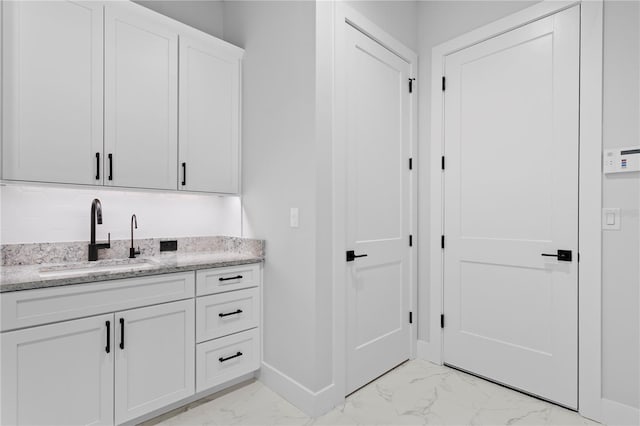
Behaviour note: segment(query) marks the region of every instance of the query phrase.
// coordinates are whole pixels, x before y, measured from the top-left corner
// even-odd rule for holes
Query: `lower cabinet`
[[[113,391],[114,345],[107,340],[114,334],[113,313],[11,332],[3,333],[0,337],[1,356],[0,375],[2,384],[1,421],[3,425],[113,425]]]
[[[196,356],[197,372],[197,392],[203,391],[259,369],[260,365],[260,336],[258,328],[197,344]]]
[[[115,408],[116,424],[122,423],[193,395],[195,374],[194,355],[195,330],[194,321],[195,311],[193,299],[115,313]]]
[[[225,383],[258,370],[261,362],[260,322],[261,314],[261,264],[251,264],[190,272],[182,272],[70,286],[0,293],[0,425],[107,425],[131,423],[142,416],[157,412],[174,403],[195,398],[195,394],[221,388]],[[196,283],[200,289],[196,296]]]
[[[4,333],[0,337],[2,355],[0,375],[2,379],[2,425],[109,425],[122,423],[193,395],[195,386],[195,354],[194,299],[179,301]]]

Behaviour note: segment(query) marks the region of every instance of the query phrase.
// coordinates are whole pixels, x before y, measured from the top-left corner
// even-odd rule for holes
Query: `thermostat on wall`
[[[635,146],[631,147],[624,147],[604,151],[603,160],[603,169],[605,174],[613,173],[630,172],[640,171],[640,146]]]

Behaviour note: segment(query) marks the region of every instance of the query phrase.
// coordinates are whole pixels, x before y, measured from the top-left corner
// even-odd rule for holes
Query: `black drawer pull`
[[[110,321],[106,321],[105,325],[106,327],[107,334],[106,339],[106,345],[105,349],[106,353],[110,353]]]
[[[119,346],[123,351],[124,347],[124,319],[122,318],[119,319],[121,331],[121,338]]]
[[[183,173],[183,178],[182,183],[181,181],[182,186],[186,186],[186,163],[184,162],[182,163]]]
[[[109,164],[109,173],[108,180],[113,180],[113,154],[109,153],[111,154],[108,154]]]
[[[243,312],[241,309],[237,309],[236,311],[227,313],[219,313],[219,317],[224,317],[239,314]]]
[[[96,154],[96,178],[94,179],[99,180],[100,178],[100,154],[98,151]]]
[[[225,281],[230,280],[241,279],[244,277],[241,275],[236,275],[238,276],[228,277],[221,277],[220,276],[219,281]]]
[[[221,362],[221,363],[232,359],[235,358],[242,356],[243,354],[242,352],[238,351],[235,355],[229,356],[225,358],[226,357],[221,357],[219,358],[219,362]]]

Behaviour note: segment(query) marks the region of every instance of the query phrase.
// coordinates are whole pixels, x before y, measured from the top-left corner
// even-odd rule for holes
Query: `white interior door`
[[[408,87],[409,64],[359,31],[347,25],[347,46],[346,51],[347,81],[347,248],[357,255],[367,255],[347,263],[347,394],[353,391],[409,358],[410,345],[409,322],[409,232],[410,218],[409,199],[410,103]]]
[[[446,56],[445,127],[445,180],[444,359],[446,363],[573,408],[577,408],[578,196],[579,40],[579,7],[574,7]],[[558,250],[572,251],[572,261],[543,255],[558,254]]]

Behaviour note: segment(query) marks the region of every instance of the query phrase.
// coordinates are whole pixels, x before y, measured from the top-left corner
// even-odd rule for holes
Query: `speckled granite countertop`
[[[42,253],[42,245],[33,245],[29,248],[21,247],[19,251],[14,247],[3,246],[4,265],[0,269],[0,293],[5,292],[52,287],[163,274],[263,262],[264,258],[264,241],[234,238],[228,241],[223,239],[224,244],[202,244],[193,250],[195,246],[183,244],[184,251],[161,253],[150,250],[135,259],[129,259],[125,256],[92,262],[65,257],[66,261],[61,262],[57,254],[45,258],[34,256],[37,261],[29,262],[29,252]],[[7,252],[11,249],[20,253],[21,258]],[[58,249],[47,247],[52,254]],[[227,237],[209,237],[219,240]],[[210,252],[207,248],[214,249]]]

